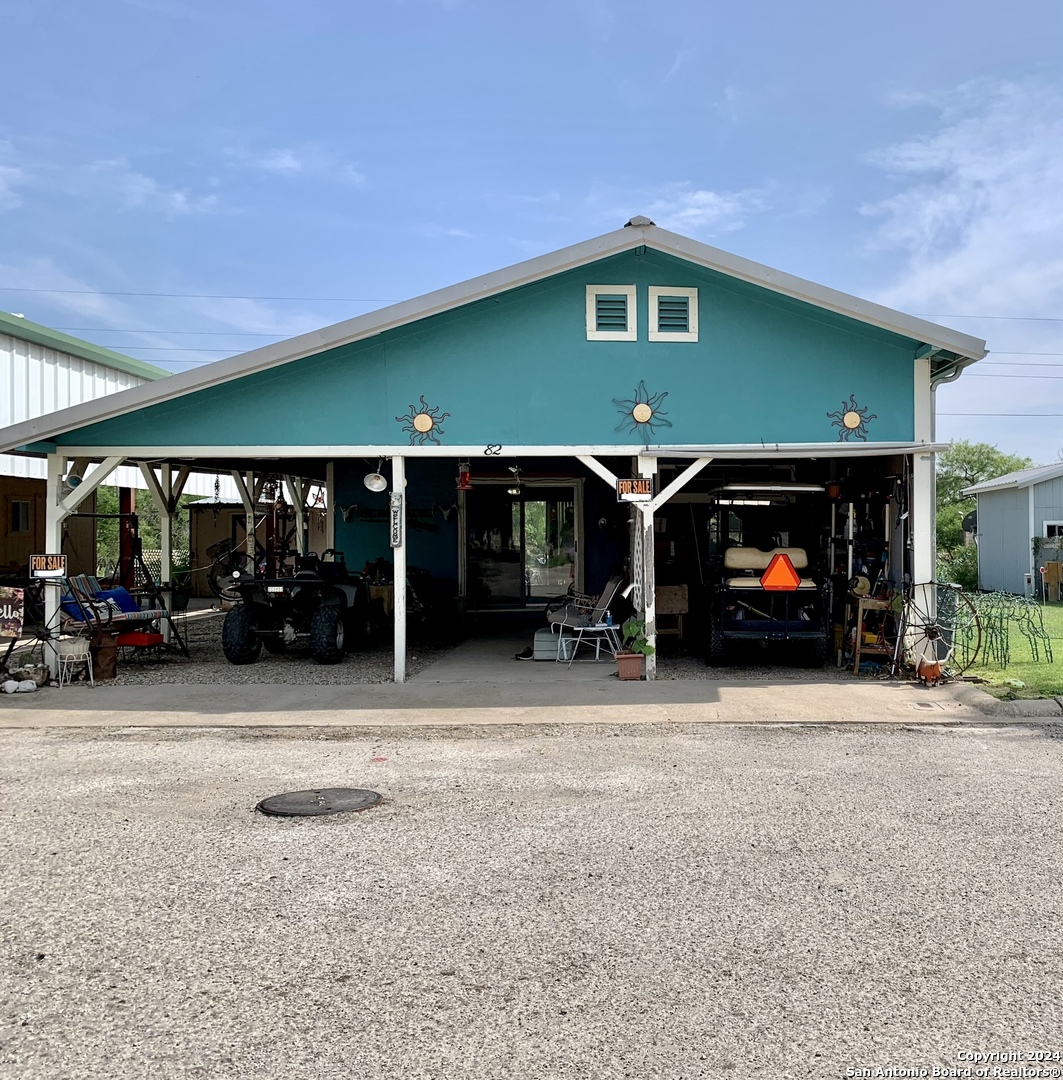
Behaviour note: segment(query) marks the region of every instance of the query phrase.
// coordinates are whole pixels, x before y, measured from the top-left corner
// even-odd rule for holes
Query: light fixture
[[[507,489],[507,493],[511,496],[519,496],[522,490],[518,487],[512,487]]]
[[[715,489],[719,491],[752,492],[785,493],[806,492],[824,492],[824,485],[783,482],[764,482],[753,481],[749,482],[733,482],[722,485]]]
[[[388,479],[381,474],[382,460],[379,460],[377,470],[366,475],[363,480],[364,486],[369,490],[373,492],[382,492],[386,490],[388,486]]]
[[[470,467],[468,462],[460,462],[458,467],[459,471],[456,488],[460,491],[467,491],[472,490],[471,476]]]

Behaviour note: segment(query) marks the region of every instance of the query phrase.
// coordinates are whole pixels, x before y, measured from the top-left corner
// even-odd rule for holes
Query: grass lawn
[[[1008,699],[1028,698],[1063,695],[1063,603],[1048,603],[1043,608],[1044,626],[1051,639],[1053,662],[1046,661],[1042,647],[1040,661],[1033,661],[1029,640],[1020,632],[1014,620],[1010,624],[1010,663],[1006,668],[984,663],[984,654],[980,654],[965,676],[985,679],[987,684],[983,688],[997,697]],[[1025,685],[1020,687],[1009,684],[1008,680],[1019,680]]]

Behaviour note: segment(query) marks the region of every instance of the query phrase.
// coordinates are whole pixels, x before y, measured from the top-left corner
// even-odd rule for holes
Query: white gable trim
[[[571,270],[643,245],[832,312],[977,360],[986,355],[985,342],[949,329],[795,277],[651,225],[627,227],[563,249],[308,333],[99,399],[14,425],[1,434],[0,451],[49,438],[57,434],[219,385],[332,349]]]

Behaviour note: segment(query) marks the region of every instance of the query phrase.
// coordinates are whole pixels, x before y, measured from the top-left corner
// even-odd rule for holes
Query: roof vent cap
[[[655,224],[652,220],[647,217],[640,215],[636,215],[629,220],[624,227],[654,226]]]

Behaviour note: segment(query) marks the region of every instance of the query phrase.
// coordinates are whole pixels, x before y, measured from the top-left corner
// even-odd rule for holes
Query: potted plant
[[[622,680],[638,680],[643,677],[644,657],[653,654],[655,650],[649,643],[645,633],[645,621],[632,617],[624,622],[621,628],[623,647],[616,655],[618,670],[618,677]]]

